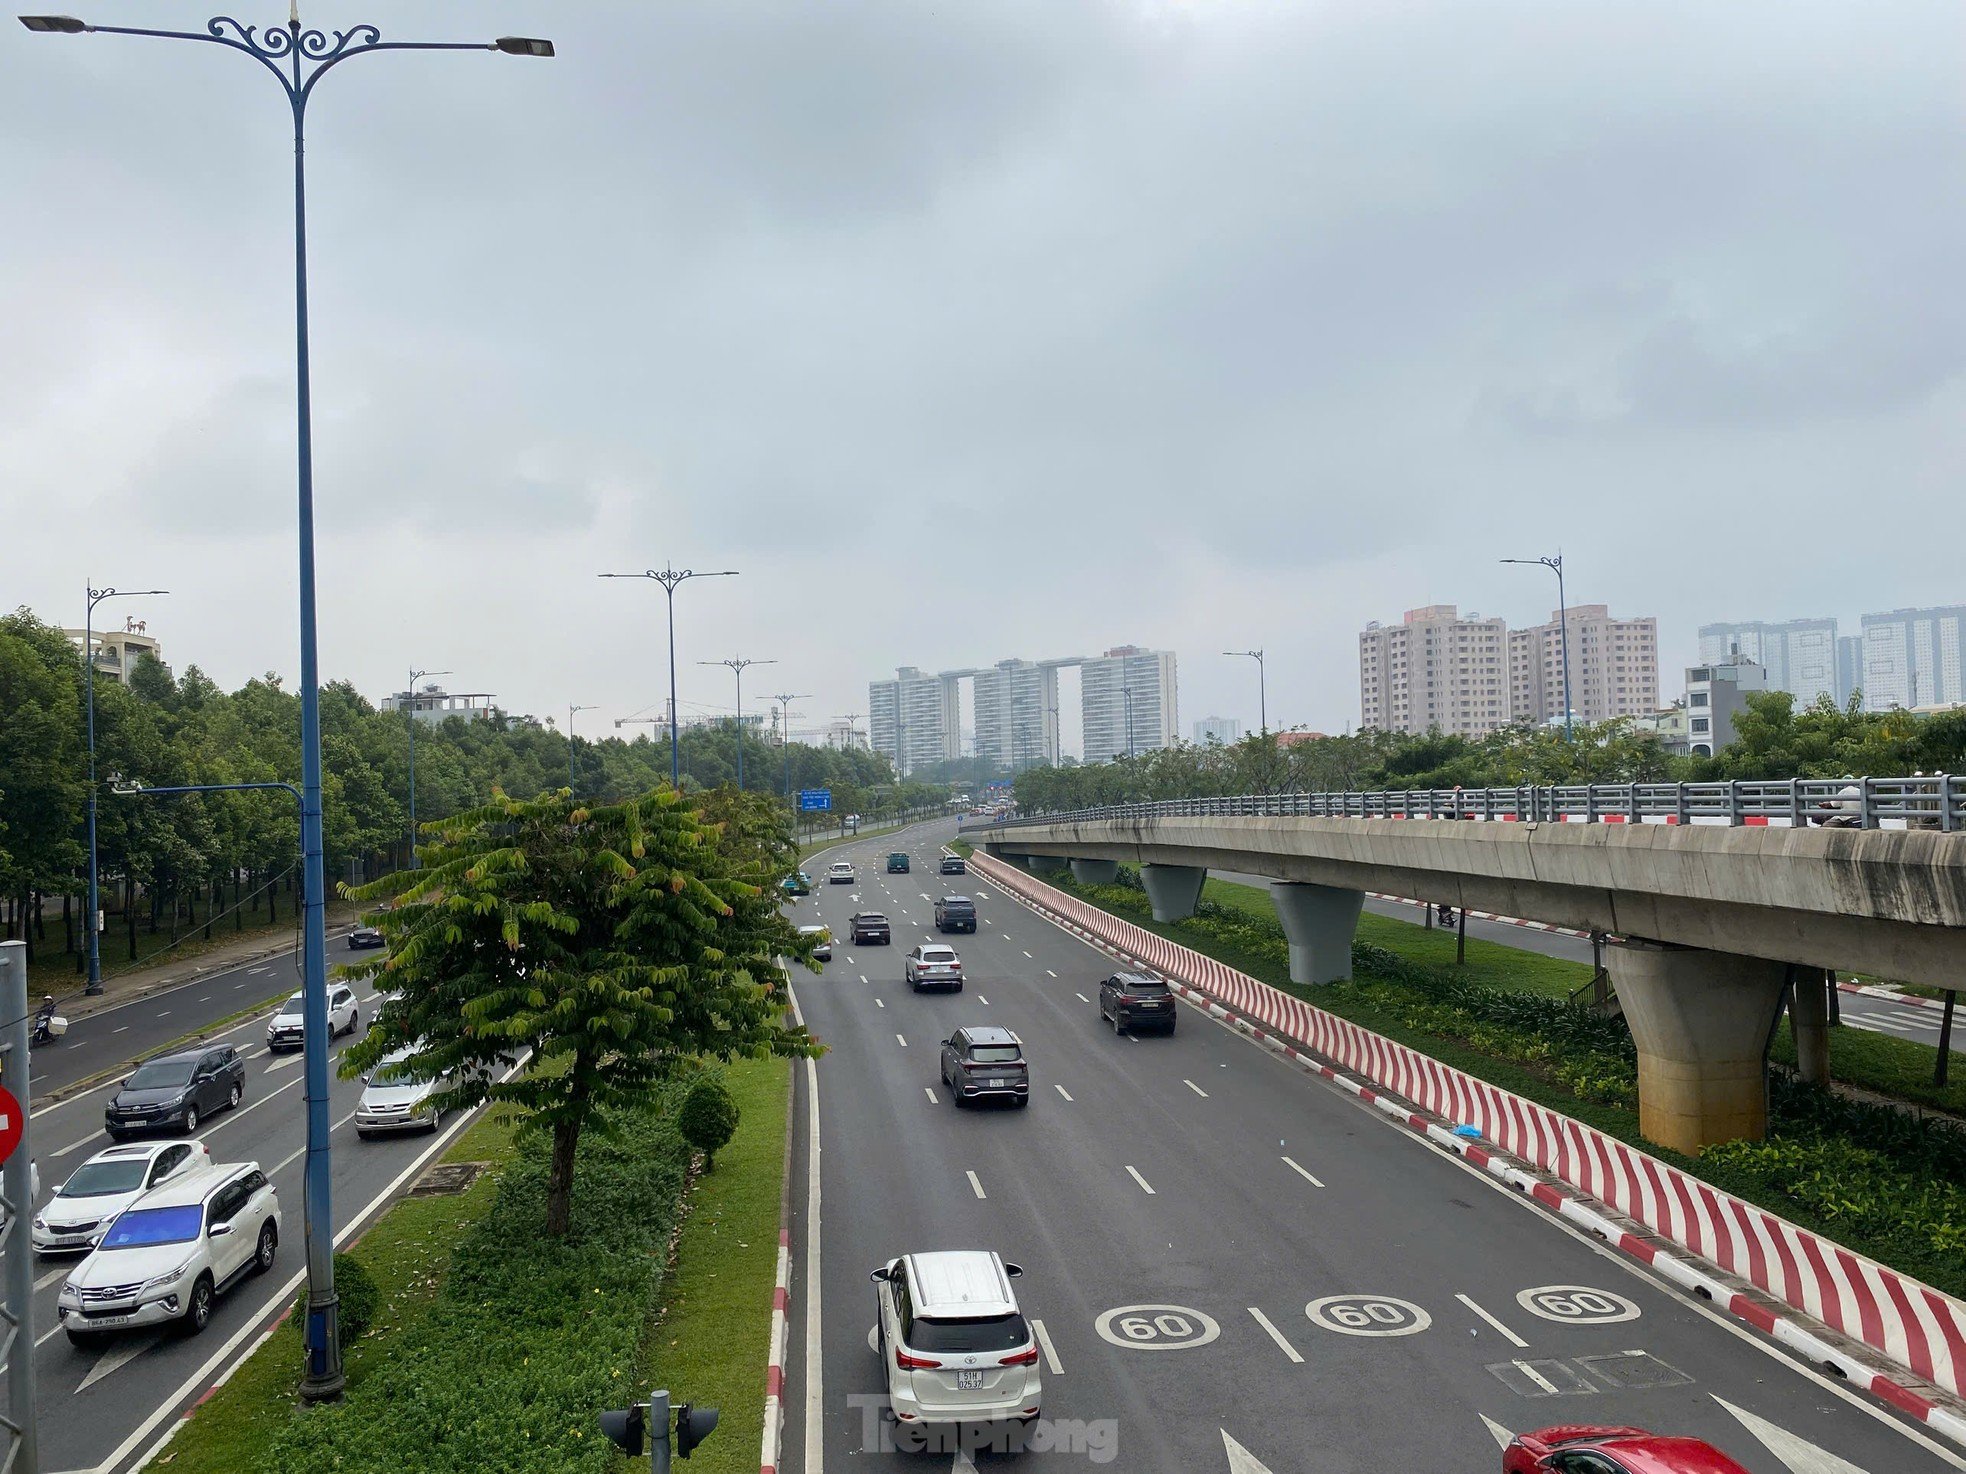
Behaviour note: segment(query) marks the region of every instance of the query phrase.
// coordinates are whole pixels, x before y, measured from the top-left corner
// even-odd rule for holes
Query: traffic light
[[[636,1404],[624,1409],[603,1411],[599,1416],[601,1430],[626,1456],[640,1456],[647,1435],[652,1474],[666,1474],[671,1465],[670,1396],[666,1389],[652,1392],[648,1404]],[[697,1408],[686,1402],[676,1411],[675,1450],[684,1459],[714,1430],[719,1420],[718,1408]]]

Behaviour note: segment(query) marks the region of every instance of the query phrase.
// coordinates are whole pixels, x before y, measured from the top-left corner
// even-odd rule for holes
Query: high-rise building
[[[1766,689],[1793,693],[1798,707],[1810,705],[1824,694],[1839,702],[1845,699],[1838,677],[1838,632],[1835,618],[1806,618],[1775,622],[1709,623],[1698,628],[1699,658],[1703,664],[1714,665],[1743,660],[1759,664],[1766,673]]]
[[[900,667],[896,678],[869,683],[869,737],[872,748],[892,758],[898,775],[904,776],[924,766],[959,757],[959,698],[957,681],[952,677],[925,674],[916,667]]]
[[[976,758],[995,767],[1013,769],[1058,761],[1058,689],[1056,665],[1013,659],[973,673],[974,747]]]
[[[1621,620],[1610,617],[1607,605],[1571,605],[1561,616],[1553,610],[1549,623],[1508,632],[1509,706],[1512,720],[1538,725],[1564,721],[1564,641],[1559,630],[1567,626],[1572,716],[1576,722],[1598,723],[1618,718],[1648,715],[1659,708],[1656,619],[1649,617]]]
[[[1178,720],[1176,661],[1175,653],[1124,646],[1108,650],[1103,657],[1084,660],[1081,666],[1082,738],[1084,759],[1091,763],[1174,745]]]
[[[1238,719],[1211,715],[1194,723],[1191,730],[1194,743],[1204,746],[1212,744],[1232,745],[1240,740],[1242,728]]]
[[[1857,674],[1865,710],[1876,712],[1898,707],[1913,709],[1966,702],[1966,605],[1902,610],[1862,615],[1861,668]]]
[[[1511,717],[1506,660],[1507,629],[1503,620],[1460,615],[1455,605],[1409,609],[1399,625],[1386,626],[1374,621],[1359,635],[1362,724],[1363,728],[1418,734],[1434,729],[1474,738],[1509,724]]]

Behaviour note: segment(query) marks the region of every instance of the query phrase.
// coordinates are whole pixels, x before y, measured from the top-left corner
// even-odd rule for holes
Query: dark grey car
[[[113,1140],[120,1141],[137,1132],[155,1130],[195,1135],[201,1121],[222,1109],[238,1107],[244,1096],[245,1065],[233,1046],[207,1045],[153,1058],[140,1064],[105,1106],[105,1132]]]
[[[957,1105],[987,1097],[1015,1100],[1017,1107],[1029,1106],[1030,1073],[1018,1037],[1008,1029],[994,1026],[972,1026],[956,1030],[941,1046],[941,1076]]]
[[[1105,979],[1100,985],[1099,1006],[1102,1019],[1110,1018],[1116,1033],[1151,1028],[1170,1034],[1176,1030],[1177,1001],[1166,981],[1150,974],[1135,972],[1118,972]]]

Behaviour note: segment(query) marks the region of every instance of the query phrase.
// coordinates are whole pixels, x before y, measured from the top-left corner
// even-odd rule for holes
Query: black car
[[[1029,1106],[1029,1071],[1018,1037],[1008,1029],[992,1026],[974,1026],[956,1030],[941,1046],[941,1077],[957,1105],[988,1096],[1012,1099],[1020,1107]]]
[[[1151,1027],[1172,1035],[1176,1026],[1177,1003],[1169,985],[1163,980],[1150,974],[1135,972],[1117,972],[1101,982],[1099,996],[1100,1019],[1110,1019],[1116,1033]]]
[[[934,907],[934,920],[937,931],[945,933],[958,932],[975,933],[978,925],[976,909],[973,900],[962,896],[945,896],[936,901]]]
[[[209,1044],[154,1058],[141,1063],[105,1107],[105,1132],[113,1140],[122,1141],[135,1132],[160,1129],[175,1133],[195,1134],[201,1121],[222,1109],[238,1107],[244,1096],[245,1066],[235,1047]]]
[[[862,943],[890,945],[892,940],[889,922],[884,914],[868,912],[854,914],[850,919],[850,941],[856,944]]]
[[[347,945],[351,950],[380,948],[384,946],[384,938],[379,929],[372,926],[358,926],[348,934]]]
[[[939,875],[967,874],[966,860],[961,856],[955,855],[944,855],[939,862]]]

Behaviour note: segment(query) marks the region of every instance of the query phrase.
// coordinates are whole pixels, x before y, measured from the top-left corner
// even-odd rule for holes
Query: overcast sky
[[[418,664],[540,716],[590,702],[581,731],[659,702],[666,689],[661,589],[594,576],[666,564],[743,571],[678,593],[684,710],[729,707],[731,676],[695,659],[769,657],[744,692],[799,691],[807,725],[865,709],[870,677],[1143,643],[1179,652],[1183,727],[1211,711],[1256,720],[1253,667],[1219,650],[1267,647],[1272,725],[1356,723],[1358,628],[1433,601],[1534,622],[1554,607],[1554,579],[1494,559],[1563,549],[1573,600],[1659,617],[1669,697],[1700,623],[1966,602],[1959,544],[1963,410],[1961,19],[1956,0],[1782,1],[839,0],[392,4],[303,10],[315,25],[386,19],[386,40],[550,34],[559,58],[394,54],[354,59],[322,83],[309,114],[322,668],[379,698]],[[195,662],[225,685],[296,668],[289,130],[273,79],[216,46],[0,31],[0,601],[79,624],[85,581],[174,591],[103,610],[146,617],[178,671]],[[97,21],[197,29],[209,8],[173,0],[75,0]]]

